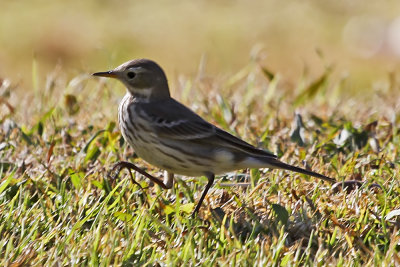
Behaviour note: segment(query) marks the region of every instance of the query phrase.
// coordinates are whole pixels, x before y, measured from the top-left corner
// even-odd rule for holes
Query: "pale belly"
[[[263,167],[263,164],[251,158],[248,158],[244,161],[235,163],[234,156],[230,151],[218,149],[210,149],[207,157],[204,157],[204,152],[197,154],[190,150],[183,151],[182,148],[178,151],[171,147],[161,145],[155,141],[152,145],[144,144],[137,142],[131,144],[138,156],[147,162],[161,169],[166,170],[171,173],[196,177],[211,173],[216,174],[221,174],[232,171],[245,168],[252,167],[258,168]],[[203,156],[197,155],[202,154]]]
[[[144,144],[139,143],[141,142],[135,142],[131,144],[137,155],[144,160],[149,163],[161,169],[167,170],[169,172],[182,175],[189,176],[200,176],[204,175],[209,172],[213,172],[212,164],[200,164],[199,160],[193,157],[189,157],[178,152],[171,148],[160,145],[156,140],[152,145]]]

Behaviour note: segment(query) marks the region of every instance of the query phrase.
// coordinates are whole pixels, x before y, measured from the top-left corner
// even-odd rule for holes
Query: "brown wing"
[[[216,147],[227,148],[248,153],[254,156],[269,157],[277,158],[275,155],[268,151],[259,149],[223,130],[209,123],[183,105],[171,98],[170,100],[159,103],[140,104],[140,111],[139,115],[149,122],[152,128],[157,135],[163,138],[175,140],[196,140],[202,143],[206,142],[215,146]]]

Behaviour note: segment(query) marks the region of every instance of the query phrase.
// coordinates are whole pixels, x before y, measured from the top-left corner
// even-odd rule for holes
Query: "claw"
[[[133,170],[138,172],[148,178],[153,182],[157,184],[163,188],[164,189],[168,189],[168,188],[162,181],[155,177],[149,174],[145,171],[139,168],[135,165],[132,163],[125,161],[121,161],[117,163],[116,163],[110,171],[108,176],[113,180],[115,180],[118,176],[122,169],[125,168],[129,170]],[[139,187],[143,189],[140,184],[137,183],[134,179],[131,172],[130,173],[131,179],[133,183],[139,186]]]

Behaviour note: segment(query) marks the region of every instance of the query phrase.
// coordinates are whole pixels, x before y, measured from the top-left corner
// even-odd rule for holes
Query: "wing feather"
[[[268,151],[257,148],[235,136],[209,123],[186,107],[175,100],[171,99],[169,103],[162,103],[158,105],[141,104],[139,115],[149,123],[153,131],[161,138],[176,140],[191,140],[203,144],[210,144],[216,147],[225,148],[244,152],[252,156],[271,157],[276,158],[277,156]],[[166,112],[165,107],[166,104],[168,105],[168,112]]]

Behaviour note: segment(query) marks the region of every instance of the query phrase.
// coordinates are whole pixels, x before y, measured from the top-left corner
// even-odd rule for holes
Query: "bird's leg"
[[[168,189],[172,187],[171,182],[168,184],[167,182],[167,185],[157,178],[149,174],[135,165],[129,162],[125,161],[120,161],[114,165],[109,174],[110,178],[115,179],[123,168],[126,168],[130,170],[135,170],[149,179],[153,182],[157,184],[164,189]],[[133,178],[132,174],[131,173],[131,178],[133,183],[138,185],[140,186]],[[173,180],[173,176],[172,174],[172,178]],[[169,181],[168,178],[167,181]]]
[[[208,178],[208,182],[206,186],[196,207],[192,214],[192,217],[196,217],[195,216],[198,212],[206,195],[208,192],[208,191],[212,185],[214,181],[215,175],[212,173],[207,173],[206,176]]]
[[[166,170],[164,174],[164,178],[163,182],[167,189],[168,189],[172,188],[174,180],[174,173],[172,173],[167,171]]]

